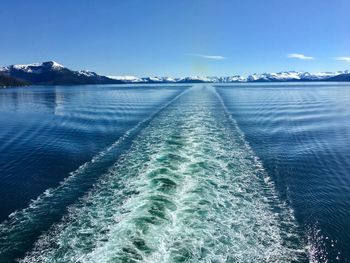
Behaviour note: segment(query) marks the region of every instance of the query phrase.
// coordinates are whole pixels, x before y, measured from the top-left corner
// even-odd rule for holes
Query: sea
[[[15,87],[0,90],[0,262],[237,262],[350,262],[350,83],[295,83],[190,84],[46,86]]]

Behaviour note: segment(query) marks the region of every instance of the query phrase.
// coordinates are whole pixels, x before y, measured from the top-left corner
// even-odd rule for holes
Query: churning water
[[[312,103],[317,111],[322,112],[323,99],[316,87],[288,87],[282,97],[280,87],[217,87],[202,84],[193,86],[153,87],[70,87],[15,89],[3,91],[0,109],[4,113],[0,121],[8,126],[0,135],[2,143],[1,154],[7,162],[2,160],[1,167],[4,171],[0,195],[8,200],[2,212],[5,220],[0,226],[0,257],[2,261],[39,262],[298,262],[347,260],[346,245],[337,243],[347,241],[347,233],[340,235],[313,211],[309,206],[318,206],[337,214],[330,223],[341,225],[341,219],[346,220],[350,208],[337,206],[328,209],[325,203],[327,192],[331,198],[333,187],[343,192],[349,187],[346,169],[347,155],[334,155],[325,165],[335,161],[344,176],[329,189],[324,181],[332,176],[325,169],[319,176],[319,184],[310,176],[305,170],[320,166],[317,148],[323,149],[323,137],[313,139],[314,146],[299,149],[302,141],[297,135],[304,128],[295,123],[281,127],[285,112],[298,112],[297,120],[307,118],[312,110],[305,104]],[[33,201],[23,198],[11,203],[10,194],[20,195],[14,185],[19,183],[26,197],[35,198],[41,188],[50,188]],[[45,115],[40,102],[51,106],[53,94],[63,97],[61,101],[54,100],[54,115]],[[274,138],[276,130],[292,133],[284,139]],[[317,195],[320,190],[323,198],[307,199],[307,195]],[[39,157],[47,155],[54,159],[47,163]],[[334,122],[346,129],[348,122]],[[346,87],[335,87],[346,94]],[[314,155],[303,155],[311,149]],[[344,95],[340,103],[348,103]],[[27,107],[33,111],[18,111]],[[74,157],[79,150],[81,158]],[[65,170],[73,171],[68,177]],[[300,97],[298,102],[291,94]],[[346,203],[347,193],[342,193]],[[20,122],[12,117],[22,118]],[[18,125],[21,129],[13,132]],[[81,166],[74,171],[73,166]],[[55,158],[58,151],[63,152]],[[342,227],[348,227],[344,221]]]

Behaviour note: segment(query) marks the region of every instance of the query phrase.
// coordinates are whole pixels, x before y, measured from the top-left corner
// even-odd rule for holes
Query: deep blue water
[[[48,188],[56,186],[61,181],[71,172],[119,139],[127,131],[159,109],[165,103],[184,89],[180,87],[164,88],[160,92],[159,88],[127,87],[114,86],[42,87],[14,88],[0,91],[0,167],[1,171],[0,198],[0,220],[4,219],[13,211],[27,206],[30,199],[34,199]]]
[[[282,199],[287,201],[294,210],[297,218],[304,228],[308,235],[311,254],[318,258],[323,257],[323,261],[329,259],[331,263],[338,258],[342,261],[350,262],[350,93],[350,83],[341,83],[335,84],[313,83],[315,84],[269,84],[218,88],[219,92],[224,99],[226,105],[235,120],[243,131],[247,140],[264,163],[265,168],[276,184]]]
[[[155,262],[211,261],[222,262],[323,262],[350,262],[350,98],[350,85],[332,83],[294,84],[197,85],[120,86],[27,87],[0,90],[0,220],[0,262],[19,260],[23,262],[124,262],[128,260]]]

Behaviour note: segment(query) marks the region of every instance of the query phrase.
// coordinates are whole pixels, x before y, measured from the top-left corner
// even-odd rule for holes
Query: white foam
[[[244,139],[243,135],[223,107],[222,101],[214,92],[212,88],[195,88],[167,106],[155,117],[135,140],[130,150],[125,154],[81,201],[69,208],[69,213],[50,231],[39,239],[33,251],[24,258],[23,262],[53,261],[57,259],[66,262],[99,262],[132,260],[147,262],[171,262],[185,260],[196,262],[200,261],[209,262],[245,261],[252,262],[289,262],[305,256],[304,243],[294,241],[300,238],[297,225],[287,206],[279,201],[273,186],[258,159]]]

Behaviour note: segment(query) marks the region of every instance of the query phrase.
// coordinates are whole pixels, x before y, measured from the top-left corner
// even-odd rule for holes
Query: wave
[[[91,190],[76,202],[68,207],[68,212],[61,220],[40,236],[33,249],[27,253],[21,262],[198,262],[276,262],[307,261],[307,251],[298,225],[290,208],[279,200],[273,185],[258,158],[250,148],[244,137],[213,87],[202,86],[190,89],[178,96],[142,126],[142,130],[135,136],[129,149],[121,155],[99,179]],[[113,155],[113,150],[107,153]],[[68,180],[62,185],[69,184]]]
[[[28,207],[22,210],[16,211],[9,215],[9,218],[0,224],[0,259],[5,262],[12,262],[14,258],[19,257],[25,253],[33,245],[28,241],[34,240],[45,231],[49,229],[55,222],[59,221],[66,211],[68,206],[72,204],[88,190],[104,172],[107,172],[109,167],[116,161],[122,152],[126,150],[131,144],[134,137],[154,118],[163,110],[185,93],[188,89],[185,89],[175,96],[158,109],[158,110],[129,130],[118,140],[95,156],[89,161],[80,166],[77,170],[71,173],[58,187],[48,189],[36,199],[31,201]]]

